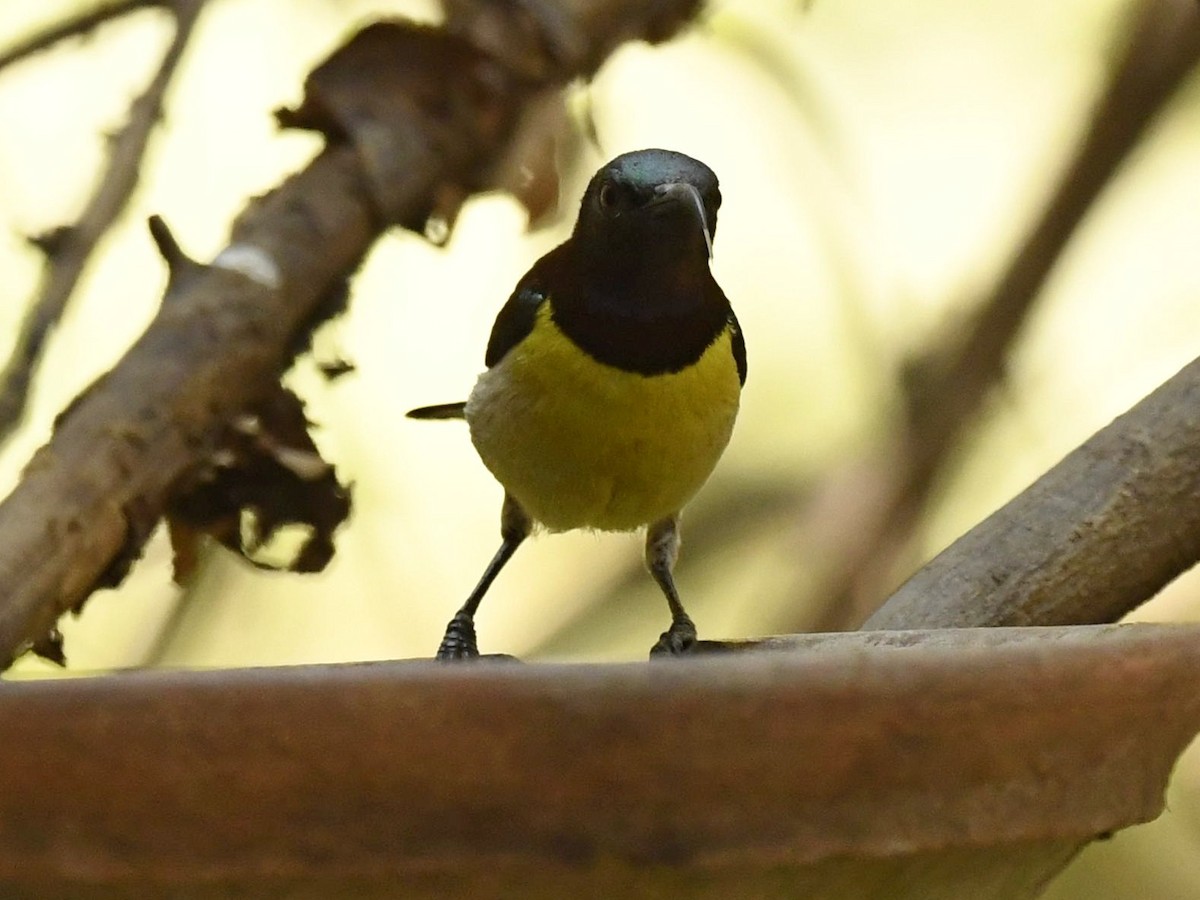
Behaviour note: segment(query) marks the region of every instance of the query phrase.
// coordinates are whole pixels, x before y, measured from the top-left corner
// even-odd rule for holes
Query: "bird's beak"
[[[662,203],[677,202],[694,211],[701,227],[705,242],[709,259],[712,259],[713,251],[712,235],[700,193],[694,185],[684,182],[672,182],[659,185],[655,188],[655,197],[652,202],[656,205]]]

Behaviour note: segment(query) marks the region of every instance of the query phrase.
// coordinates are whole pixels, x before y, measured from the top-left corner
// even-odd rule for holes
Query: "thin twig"
[[[159,253],[168,267],[168,282],[166,292],[167,297],[181,290],[188,278],[196,276],[205,266],[187,255],[162,217],[157,215],[151,215],[148,220],[148,229]]]
[[[169,5],[163,0],[114,0],[84,11],[28,36],[9,49],[0,54],[0,70],[50,48],[67,39],[86,35],[102,25],[141,9]]]
[[[76,223],[53,231],[51,237],[38,242],[48,257],[35,298],[21,325],[9,359],[0,376],[0,442],[10,436],[23,417],[34,372],[51,330],[57,325],[94,250],[127,205],[138,182],[141,164],[151,133],[161,117],[165,95],[205,0],[180,0],[172,5],[176,29],[156,74],[145,90],[131,103],[128,121],[111,140],[107,164],[99,175],[94,193]],[[109,5],[92,12],[93,25],[101,10],[108,11],[108,19],[119,12],[118,7],[148,6],[157,4],[129,2]],[[66,31],[71,23],[63,23],[56,32]]]

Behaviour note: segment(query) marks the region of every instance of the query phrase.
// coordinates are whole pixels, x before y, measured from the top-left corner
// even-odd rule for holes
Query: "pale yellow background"
[[[864,445],[889,421],[896,366],[988,288],[1056,175],[1127,29],[1129,3],[1110,0],[947,2],[728,2],[714,3],[701,26],[665,48],[626,47],[571,102],[576,113],[591,110],[602,143],[580,166],[584,174],[615,153],[644,146],[668,146],[702,158],[720,174],[724,195],[714,265],[747,333],[751,369],[741,419],[727,457],[696,505],[713,516],[747,482],[786,494]],[[500,491],[476,459],[461,425],[405,421],[405,408],[463,398],[479,369],[492,318],[523,269],[565,235],[582,183],[566,183],[563,214],[549,230],[526,235],[524,212],[503,195],[472,200],[444,250],[397,231],[382,240],[355,281],[350,315],[319,335],[319,354],[349,356],[358,372],[329,385],[304,361],[288,379],[307,397],[322,449],[355,486],[356,510],[329,571],[318,577],[265,575],[218,551],[188,592],[171,587],[161,534],[122,590],[95,597],[81,618],[63,624],[73,670],[137,665],[226,666],[427,655],[496,544]],[[1200,84],[1194,79],[1072,241],[1013,359],[1008,382],[944,478],[920,541],[928,557],[1200,352]],[[270,110],[298,102],[305,71],[376,13],[436,17],[435,3],[225,0],[211,3],[189,48],[131,209],[105,243],[46,359],[28,428],[0,454],[0,487],[9,488],[62,405],[119,357],[152,316],[166,276],[144,230],[146,215],[162,213],[191,254],[208,259],[220,251],[231,215],[317,151],[315,137],[275,132]],[[121,124],[128,102],[149,76],[168,32],[164,18],[150,10],[0,74],[0,353],[34,287],[41,259],[20,238],[71,220],[103,159],[102,133]],[[641,658],[667,620],[665,606],[648,580],[577,621],[638,563],[637,537],[574,535],[538,539],[524,548],[494,588],[478,619],[483,649],[565,658]],[[733,637],[802,626],[795,598],[811,576],[797,544],[794,504],[727,538],[719,554],[683,556],[679,586],[704,635]],[[1175,778],[1169,815],[1088,850],[1048,896],[1177,900],[1200,896],[1200,769],[1189,759]],[[0,5],[0,47],[79,3]],[[1141,619],[1196,619],[1197,580],[1186,577],[1139,613]],[[43,662],[25,660],[18,675],[50,673]]]

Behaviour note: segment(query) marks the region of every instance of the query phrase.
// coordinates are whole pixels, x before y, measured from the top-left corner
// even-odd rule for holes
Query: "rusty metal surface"
[[[68,680],[0,683],[0,890],[42,896],[137,896],[150,885],[184,895],[317,896],[340,883],[348,896],[556,896],[568,891],[596,896],[636,883],[677,896],[707,896],[730,880],[778,897],[771,884],[806,885],[811,897],[861,881],[862,896],[950,897],[966,877],[979,897],[1028,897],[1085,839],[1159,814],[1166,780],[1178,752],[1200,727],[1200,626],[1124,626],[1060,629],[998,629],[809,637],[773,643],[777,652],[727,653],[683,662],[578,666],[497,664],[451,666],[412,662],[205,672],[147,672]],[[876,874],[891,887],[869,890]]]

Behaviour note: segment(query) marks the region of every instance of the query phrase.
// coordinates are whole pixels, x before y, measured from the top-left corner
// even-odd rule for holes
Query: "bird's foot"
[[[697,632],[694,623],[686,614],[674,619],[667,631],[663,632],[658,641],[650,650],[650,657],[680,656],[691,653],[697,644]]]
[[[473,618],[470,614],[460,611],[450,620],[436,655],[436,659],[443,661],[478,659],[480,655],[477,645],[477,641]]]

